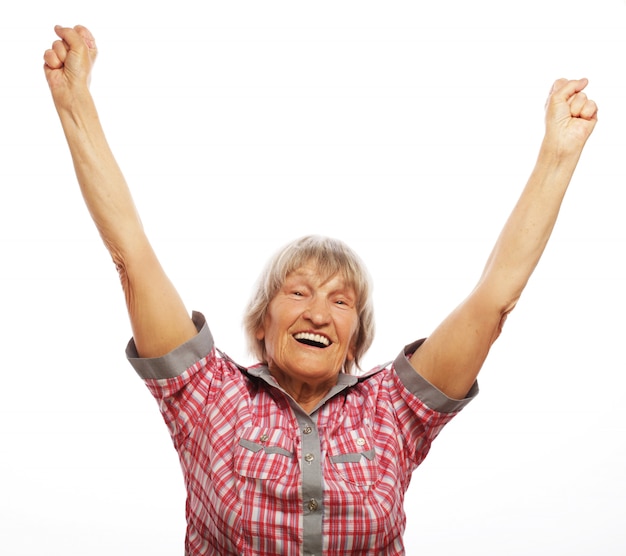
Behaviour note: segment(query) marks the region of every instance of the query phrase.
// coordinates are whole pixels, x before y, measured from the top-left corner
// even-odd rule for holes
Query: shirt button
[[[265,443],[269,438],[267,434],[262,434],[260,438],[260,442]]]
[[[313,512],[317,510],[319,506],[317,500],[313,498],[309,500],[307,504],[307,507],[309,511]]]
[[[307,435],[311,433],[313,429],[312,428],[311,426],[307,425],[303,428],[303,433]]]
[[[304,458],[307,463],[311,463],[315,458],[315,456],[311,453],[307,453],[304,457]]]
[[[364,438],[359,438],[356,440],[356,444],[359,446],[364,446],[366,442]]]

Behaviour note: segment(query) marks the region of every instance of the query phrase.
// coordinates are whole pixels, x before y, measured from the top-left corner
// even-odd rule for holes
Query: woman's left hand
[[[578,156],[592,132],[597,122],[597,106],[595,102],[589,99],[583,91],[588,83],[587,78],[576,80],[559,79],[554,82],[546,103],[546,133],[544,146],[553,150],[558,157],[570,155]]]

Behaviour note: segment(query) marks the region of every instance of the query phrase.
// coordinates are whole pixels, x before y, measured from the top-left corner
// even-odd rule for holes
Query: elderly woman
[[[288,245],[271,260],[247,309],[245,322],[250,344],[261,363],[249,368],[241,367],[219,351],[201,313],[190,317],[149,244],[127,187],[104,136],[87,83],[97,54],[93,37],[85,27],[55,28],[58,39],[44,55],[46,76],[70,149],[84,199],[120,274],[134,335],[127,349],[128,358],[159,403],[181,461],[188,493],[186,555],[292,555],[403,554],[404,497],[412,472],[422,462],[439,431],[477,394],[476,377],[509,312],[513,309],[545,247],[579,156],[596,122],[596,105],[583,94],[587,80],[556,80],[546,104],[546,131],[535,169],[502,232],[475,288],[427,339],[406,346],[392,362],[363,375],[352,374],[373,339],[373,315],[368,274],[357,256],[340,241],[316,237],[305,237]]]

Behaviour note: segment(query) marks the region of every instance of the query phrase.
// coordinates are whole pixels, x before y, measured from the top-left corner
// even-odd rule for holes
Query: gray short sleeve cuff
[[[126,349],[126,356],[133,367],[142,379],[164,379],[173,378],[180,375],[195,363],[209,354],[213,348],[213,339],[204,316],[198,312],[193,312],[192,319],[199,333],[185,343],[163,356],[156,358],[140,358],[137,352],[133,338],[129,342]]]
[[[464,399],[458,400],[450,398],[430,383],[415,370],[408,359],[408,355],[413,354],[425,340],[423,339],[406,346],[398,356],[394,362],[394,367],[398,376],[406,388],[430,408],[441,413],[453,413],[459,411],[475,398],[479,391],[477,382],[476,381]]]

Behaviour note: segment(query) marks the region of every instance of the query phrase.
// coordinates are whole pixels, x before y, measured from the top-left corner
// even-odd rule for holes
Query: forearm
[[[435,386],[453,398],[460,399],[468,392],[485,360],[493,343],[500,334],[506,315],[514,308],[543,252],[556,222],[560,207],[580,155],[560,157],[545,141],[540,151],[536,165],[517,203],[507,221],[493,249],[477,286],[473,291],[440,325],[411,359],[414,368]]]
[[[110,149],[101,125],[93,99],[87,89],[82,94],[78,95],[70,108],[56,107],[69,146],[76,174],[85,202],[102,238],[114,259],[122,257],[125,250],[129,249],[133,241],[145,239],[141,222],[124,177]]]
[[[518,201],[504,227],[487,262],[478,286],[493,295],[504,313],[508,312],[514,307],[544,251],[557,219],[561,205],[580,156],[580,151],[562,155],[546,140],[542,145],[535,167]]]

